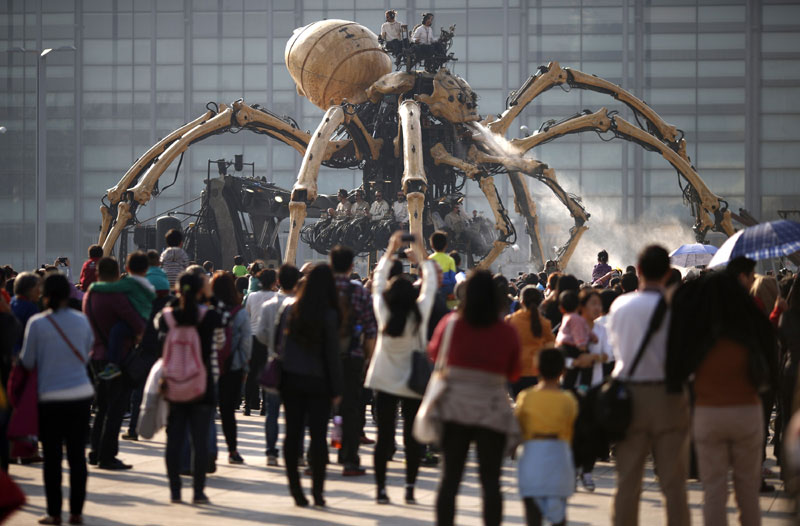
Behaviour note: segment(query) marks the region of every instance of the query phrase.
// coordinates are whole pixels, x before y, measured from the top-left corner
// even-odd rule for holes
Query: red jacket
[[[135,334],[142,334],[146,326],[144,321],[130,303],[125,294],[119,293],[100,293],[89,291],[83,297],[83,312],[87,315],[94,333],[94,343],[91,354],[91,360],[105,360],[106,345],[111,329],[116,322],[125,321]],[[124,348],[123,355],[128,350]]]
[[[80,281],[81,290],[88,291],[89,286],[94,282],[97,281],[96,265],[100,258],[91,258],[84,262],[81,270]]]

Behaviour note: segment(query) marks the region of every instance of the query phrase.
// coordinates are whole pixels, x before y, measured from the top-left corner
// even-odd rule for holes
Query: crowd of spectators
[[[644,463],[653,456],[668,525],[690,524],[686,482],[691,476],[703,482],[705,524],[725,524],[728,474],[731,470],[742,525],[760,524],[759,493],[773,490],[764,460],[770,435],[786,481],[795,480],[780,447],[798,398],[795,392],[800,344],[799,290],[792,272],[755,276],[755,261],[737,257],[719,272],[703,269],[686,278],[672,267],[665,248],[649,245],[625,271],[611,266],[608,252],[602,251],[588,281],[561,271],[551,261],[542,272],[524,272],[511,278],[481,270],[464,271],[458,252],[447,252],[447,234],[437,231],[426,241],[397,231],[369,277],[353,274],[354,252],[343,245],[332,249],[328,263],[273,268],[235,256],[231,272],[189,261],[180,230],[166,233],[166,250],[130,253],[123,265],[93,244],[79,275],[73,278],[67,257],[29,273],[0,267],[0,372],[12,403],[9,419],[0,418],[0,464],[8,472],[10,461],[43,462],[47,508],[41,524],[61,524],[61,447],[65,445],[70,471],[69,523],[82,524],[88,464],[108,471],[134,468],[119,456],[119,439],[136,440],[166,424],[166,471],[171,502],[182,502],[181,473],[193,474],[193,503],[206,505],[205,480],[217,463],[215,414],[218,410],[230,464],[245,463],[237,444],[236,416],[264,416],[266,467],[279,468],[281,452],[290,494],[298,506],[308,506],[299,472],[307,466],[315,506],[325,506],[324,487],[329,465],[329,428],[342,477],[365,476],[359,448],[374,441],[364,433],[368,404],[378,428],[373,460],[376,504],[390,503],[386,466],[400,448],[395,438],[398,409],[402,415],[402,448],[405,459],[405,503],[416,504],[414,489],[420,467],[443,464],[436,505],[436,524],[456,523],[456,497],[471,444],[477,448],[485,525],[502,523],[501,466],[516,451],[519,486],[528,524],[566,524],[567,500],[577,487],[594,492],[594,462],[613,458],[617,479],[611,518],[614,525],[637,525]],[[597,416],[601,391],[611,378],[624,382],[632,403],[624,436],[614,436]],[[371,206],[359,194],[351,205],[344,194],[332,215],[388,217],[393,209],[378,193]],[[414,386],[426,354],[447,387],[436,395]],[[434,409],[439,438],[422,444],[415,429],[424,410],[426,420]],[[199,393],[185,399],[184,390],[196,387]],[[127,412],[132,412],[126,433],[121,430]]]

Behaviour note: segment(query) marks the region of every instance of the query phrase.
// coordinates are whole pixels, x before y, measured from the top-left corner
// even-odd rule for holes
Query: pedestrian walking
[[[475,271],[467,280],[465,298],[457,312],[446,315],[437,327],[428,347],[432,359],[436,361],[448,323],[454,323],[446,364],[447,387],[437,405],[443,424],[441,447],[444,457],[444,467],[436,501],[437,525],[444,526],[454,525],[455,501],[470,446],[474,441],[477,447],[480,478],[483,491],[483,523],[488,526],[499,525],[502,519],[502,501],[499,478],[504,453],[507,449],[510,436],[518,432],[518,426],[509,403],[507,384],[518,381],[520,374],[520,344],[516,329],[500,318],[503,300],[488,271]]]
[[[90,405],[94,390],[86,368],[94,337],[88,321],[83,314],[67,307],[70,295],[69,281],[61,273],[52,273],[44,280],[43,297],[47,310],[31,318],[26,329],[20,359],[24,368],[30,371],[35,369],[38,383],[38,402],[39,434],[44,457],[43,472],[48,513],[39,520],[39,524],[61,524],[62,500],[62,455],[65,447],[70,474],[69,524],[82,524],[82,514],[86,493],[87,469],[84,455]]]
[[[339,299],[333,274],[329,265],[321,264],[314,267],[305,280],[294,303],[286,306],[279,319],[278,350],[282,360],[282,372],[280,391],[285,410],[286,430],[284,445],[284,459],[290,491],[297,506],[308,506],[308,501],[301,487],[298,469],[299,446],[306,423],[311,434],[310,461],[312,476],[312,492],[315,506],[325,506],[323,492],[328,458],[327,441],[327,425],[332,407],[340,403],[343,386],[342,366],[339,354]]]

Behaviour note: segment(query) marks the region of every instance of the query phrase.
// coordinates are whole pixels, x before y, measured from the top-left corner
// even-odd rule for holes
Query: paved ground
[[[339,467],[329,468],[326,486],[327,510],[297,509],[288,494],[283,468],[265,467],[263,417],[245,417],[239,414],[240,451],[246,461],[246,465],[228,465],[223,438],[219,435],[220,459],[217,472],[209,477],[206,491],[212,506],[170,505],[163,458],[164,436],[159,434],[154,441],[121,442],[121,458],[135,466],[129,472],[109,472],[90,467],[87,501],[84,516],[86,525],[218,525],[258,524],[281,525],[410,525],[434,523],[435,492],[439,473],[437,468],[422,468],[417,489],[418,505],[410,506],[403,502],[404,463],[399,452],[389,467],[389,494],[393,504],[382,507],[374,503],[374,481],[371,470],[372,446],[362,447],[362,460],[368,469],[368,475],[355,479],[343,479]],[[608,511],[614,487],[613,464],[599,463],[595,471],[597,489],[593,494],[580,490],[569,501],[568,520],[571,525],[608,525]],[[13,465],[10,472],[29,497],[29,504],[10,519],[10,525],[31,525],[45,510],[41,471],[41,465],[23,466]],[[474,462],[465,474],[458,501],[457,524],[482,525],[480,489]],[[515,466],[509,459],[503,468],[504,524],[524,524],[524,513],[516,491]],[[664,524],[661,499],[652,472],[648,469],[641,507],[641,525]],[[789,524],[790,499],[780,490],[761,498],[764,525]],[[702,524],[701,510],[702,492],[698,481],[689,484],[693,524]],[[732,496],[728,508],[729,522],[737,525],[734,501]],[[190,479],[184,477],[184,499],[191,498]],[[310,479],[305,477],[304,486],[310,495]],[[374,438],[375,429],[369,426],[368,434]]]

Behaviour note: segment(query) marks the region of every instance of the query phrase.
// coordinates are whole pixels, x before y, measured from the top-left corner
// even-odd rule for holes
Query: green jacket
[[[145,278],[138,278],[130,276],[126,276],[115,282],[98,282],[92,283],[89,290],[100,293],[121,293],[125,294],[136,311],[141,315],[144,320],[148,320],[150,316],[153,302],[156,296],[153,286],[149,284]]]

